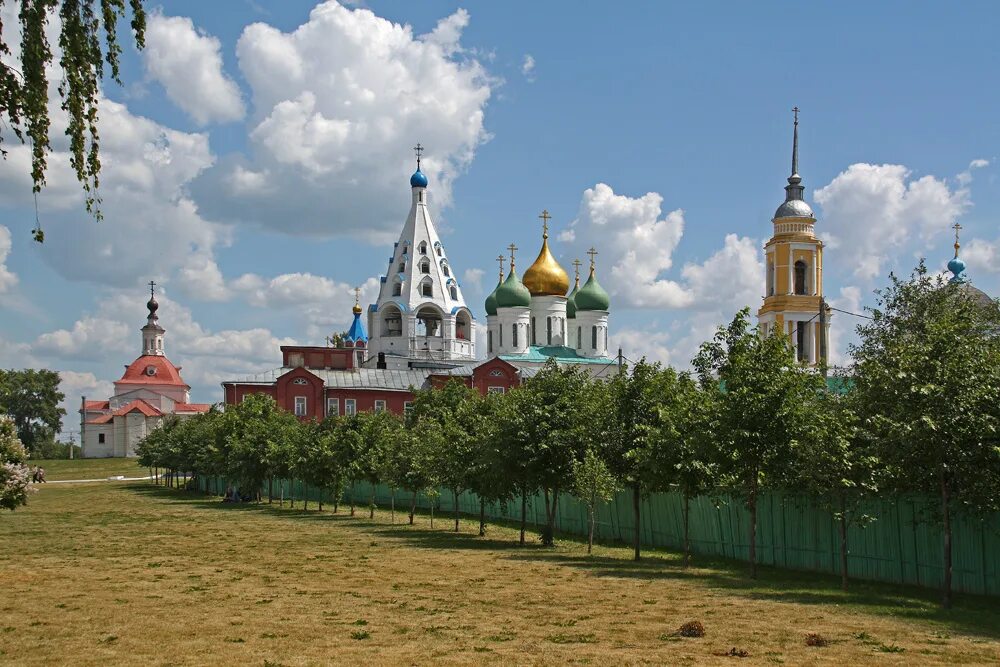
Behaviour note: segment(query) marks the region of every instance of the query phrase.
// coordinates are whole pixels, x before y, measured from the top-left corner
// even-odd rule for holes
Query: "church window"
[[[401,294],[402,286],[401,282],[397,281],[393,284],[393,290],[392,292],[393,296],[400,296]]]
[[[582,347],[582,327],[578,325],[576,349],[581,349]]]
[[[597,328],[598,327],[594,326],[592,328],[592,349],[597,349],[597,337],[598,333]]]
[[[488,347],[488,354],[493,354],[493,331],[488,331],[487,339]]]
[[[546,344],[551,346],[552,342],[552,318],[547,316],[546,329]]]
[[[364,350],[358,350],[355,352],[356,356],[356,366],[361,367],[365,360],[365,354]]]
[[[495,369],[490,372],[490,376],[493,377],[503,377],[503,372],[498,369]]]
[[[452,300],[458,300],[457,286],[453,285],[451,286],[450,287],[450,295]]]
[[[330,397],[327,400],[327,417],[335,417],[339,415],[339,399]]]
[[[608,348],[608,332],[606,327],[603,327],[604,339],[604,350],[606,351]]]
[[[532,316],[530,324],[530,329],[531,331],[530,335],[531,345],[537,345],[536,332],[536,320],[534,316]]]
[[[451,276],[449,267],[446,263],[442,263],[442,271],[445,277],[449,277]]]
[[[501,349],[503,346],[503,337],[502,335],[503,329],[502,325],[501,327],[498,327],[498,335],[499,337],[498,344]]]
[[[437,255],[440,257],[444,256],[443,255],[443,251],[439,244],[436,249]]]
[[[99,434],[98,435],[98,443],[101,444],[105,444],[106,434],[102,433],[101,433]]]
[[[147,376],[153,376],[156,374],[157,370],[155,366],[150,365],[146,367],[145,372]]]
[[[421,284],[421,295],[425,297],[433,297],[433,285],[430,281],[426,281]]]
[[[774,266],[773,261],[769,259],[767,265],[766,285],[767,293],[770,297],[774,295]]]
[[[512,324],[512,346],[516,349],[518,346],[518,328],[517,324]]]
[[[421,242],[418,247],[420,255],[426,255],[427,253],[427,246],[426,242]]]
[[[492,394],[503,394],[505,390],[503,386],[489,386],[487,393]]]
[[[797,323],[796,332],[796,346],[797,358],[800,362],[808,360],[807,337],[808,328],[805,323],[799,322],[801,323]]]
[[[355,415],[356,411],[356,399],[345,399],[344,406],[344,414],[347,416],[351,416]]]
[[[304,378],[299,378],[293,379],[293,384],[298,385],[307,385],[308,381]]]
[[[794,267],[794,293],[797,295],[806,295],[806,273],[807,269],[805,261],[800,260],[795,262]]]
[[[419,310],[416,316],[417,332],[417,336],[436,337],[442,337],[442,320],[438,310],[432,307],[426,306]]]
[[[420,270],[422,274],[430,274],[430,262],[425,259],[420,264]]]
[[[405,261],[400,261],[397,272],[400,273],[405,273],[405,270],[406,266]]]
[[[306,416],[307,410],[307,397],[303,396],[296,396],[294,399],[294,414],[297,416]]]
[[[386,409],[386,400],[375,400],[374,405],[374,412],[384,412]]]
[[[384,308],[382,316],[382,336],[402,336],[402,319],[400,311],[397,307],[391,306]]]

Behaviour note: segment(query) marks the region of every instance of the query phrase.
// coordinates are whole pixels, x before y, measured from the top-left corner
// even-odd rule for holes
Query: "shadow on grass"
[[[767,566],[758,566],[758,579],[749,579],[746,562],[731,559],[693,554],[691,568],[684,568],[681,553],[661,548],[646,548],[640,561],[632,561],[630,549],[627,559],[596,555],[576,554],[541,546],[537,539],[537,527],[529,524],[525,546],[515,540],[481,537],[471,532],[453,532],[453,513],[435,513],[435,527],[432,531],[425,523],[430,513],[419,508],[415,514],[422,519],[419,527],[408,526],[408,506],[397,510],[398,523],[390,524],[368,518],[368,507],[356,506],[356,515],[352,517],[344,504],[336,515],[328,503],[320,513],[314,501],[306,512],[298,500],[295,509],[267,503],[223,503],[219,497],[196,491],[187,492],[148,484],[131,484],[129,490],[167,502],[220,511],[264,513],[295,521],[338,523],[349,522],[352,527],[363,528],[377,535],[401,541],[416,548],[513,552],[504,557],[514,561],[541,562],[579,569],[594,576],[605,577],[684,581],[752,599],[822,606],[834,605],[853,608],[877,615],[889,615],[940,624],[954,631],[1000,640],[1000,599],[957,593],[953,609],[945,610],[939,604],[939,591],[891,583],[853,580],[847,592],[841,590],[839,577],[823,573],[789,570]],[[519,522],[491,520],[488,524],[518,531]],[[577,535],[559,534],[557,540],[580,544],[584,539]],[[602,542],[601,546],[614,548],[626,546],[618,542]],[[476,521],[478,517],[462,514],[463,522]],[[379,508],[380,515],[388,510]]]

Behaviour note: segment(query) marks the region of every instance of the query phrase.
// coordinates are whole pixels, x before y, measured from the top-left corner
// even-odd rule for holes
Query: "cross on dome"
[[[424,150],[425,150],[423,146],[418,142],[416,146],[412,149],[415,151],[417,162],[417,169],[420,170],[421,157]]]
[[[510,252],[510,268],[512,272],[514,270],[515,262],[515,251],[518,250],[517,246],[512,243],[507,248]]]
[[[575,271],[575,278],[578,284],[580,273],[580,267],[582,264],[581,260],[578,258],[573,260],[572,264],[573,264]]]
[[[499,264],[499,277],[502,282],[504,275],[504,264],[506,260],[505,255],[501,254],[495,259]]]
[[[952,227],[955,231],[955,244],[954,242],[955,255],[954,255],[957,259],[960,247],[959,234],[960,230],[964,228],[959,224],[961,223],[956,222]]]
[[[538,217],[543,220],[543,238],[546,239],[548,238],[548,220],[552,218],[546,208]]]
[[[590,257],[590,269],[593,270],[595,269],[595,256],[599,254],[593,246],[586,252]]]

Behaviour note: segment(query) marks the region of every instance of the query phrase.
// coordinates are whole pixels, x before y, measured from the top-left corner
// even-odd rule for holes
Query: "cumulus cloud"
[[[482,282],[485,272],[483,269],[475,268],[469,268],[464,271],[463,276],[463,281],[462,286],[469,292],[475,294],[481,294],[483,290]]]
[[[529,82],[534,82],[534,71],[536,63],[534,58],[531,54],[526,54],[523,59],[521,68],[521,72]]]
[[[33,344],[33,351],[38,355],[62,359],[75,359],[83,355],[89,360],[101,360],[119,357],[135,347],[130,338],[139,325],[130,326],[124,322],[101,317],[85,316],[73,324],[72,330],[60,329],[40,335]]]
[[[915,238],[925,242],[937,233],[945,231],[970,205],[969,191],[965,187],[951,188],[945,181],[929,175],[914,179],[909,169],[902,165],[857,163],[852,165],[815,193],[815,199],[823,208],[823,226],[830,231],[826,239],[831,247],[850,251],[839,257],[850,264],[857,278],[869,280],[887,271],[886,263],[895,251]]]
[[[149,17],[146,32],[146,45],[142,52],[146,71],[151,78],[162,84],[168,97],[200,126],[214,122],[225,122],[243,119],[245,111],[241,93],[235,82],[224,74],[219,40],[197,29],[189,17],[169,17],[157,12]]]
[[[349,235],[375,241],[397,233],[403,211],[408,207],[410,192],[406,181],[413,168],[412,148],[418,141],[428,147],[421,166],[431,181],[432,202],[441,207],[450,203],[452,182],[469,165],[478,146],[488,138],[483,117],[493,82],[482,65],[461,47],[460,38],[470,16],[463,9],[441,20],[431,34],[415,35],[409,26],[395,24],[363,8],[351,9],[330,0],[313,9],[307,22],[288,33],[261,22],[246,27],[237,44],[238,63],[251,91],[254,106],[248,153],[228,156],[198,179],[193,188],[203,214],[218,220],[250,223],[287,233],[327,237]]]
[[[979,158],[971,161],[966,170],[960,173],[955,179],[963,186],[966,186],[970,184],[973,178],[972,174],[973,170],[984,168],[990,165],[990,160]]]
[[[973,239],[967,243],[962,244],[961,257],[966,263],[969,270],[991,273],[1000,272],[1000,265],[998,251],[998,242],[981,239]]]
[[[6,226],[0,225],[0,293],[6,293],[18,283],[18,277],[6,267],[6,261],[12,247],[12,241],[10,231]]]
[[[64,400],[59,404],[66,412],[63,422],[62,434],[71,432],[79,434],[79,413],[81,397],[85,397],[89,400],[107,400],[113,393],[114,388],[111,381],[97,378],[94,373],[59,370],[60,380],[59,390],[64,394]]]
[[[828,299],[829,305],[848,313],[839,312],[833,311],[829,337],[829,359],[831,365],[841,366],[849,363],[848,344],[855,339],[854,332],[859,320],[847,313],[863,314],[862,303],[862,294],[860,288],[856,286],[845,286],[840,288],[838,296]]]

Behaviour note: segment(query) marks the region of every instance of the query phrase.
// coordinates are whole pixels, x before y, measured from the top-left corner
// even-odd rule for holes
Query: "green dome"
[[[584,311],[609,311],[610,299],[607,293],[600,285],[597,280],[592,268],[586,284],[574,295],[575,310]]]
[[[485,308],[487,316],[496,316],[497,302],[496,294],[503,282],[498,280],[498,283],[496,287],[488,296],[485,301]]]
[[[575,301],[575,297],[580,288],[577,281],[577,284],[567,298],[566,309],[568,319],[569,318],[575,318],[577,307]]]
[[[496,304],[498,308],[519,307],[530,307],[531,301],[531,295],[527,288],[523,285],[512,268],[505,282],[495,290]]]

